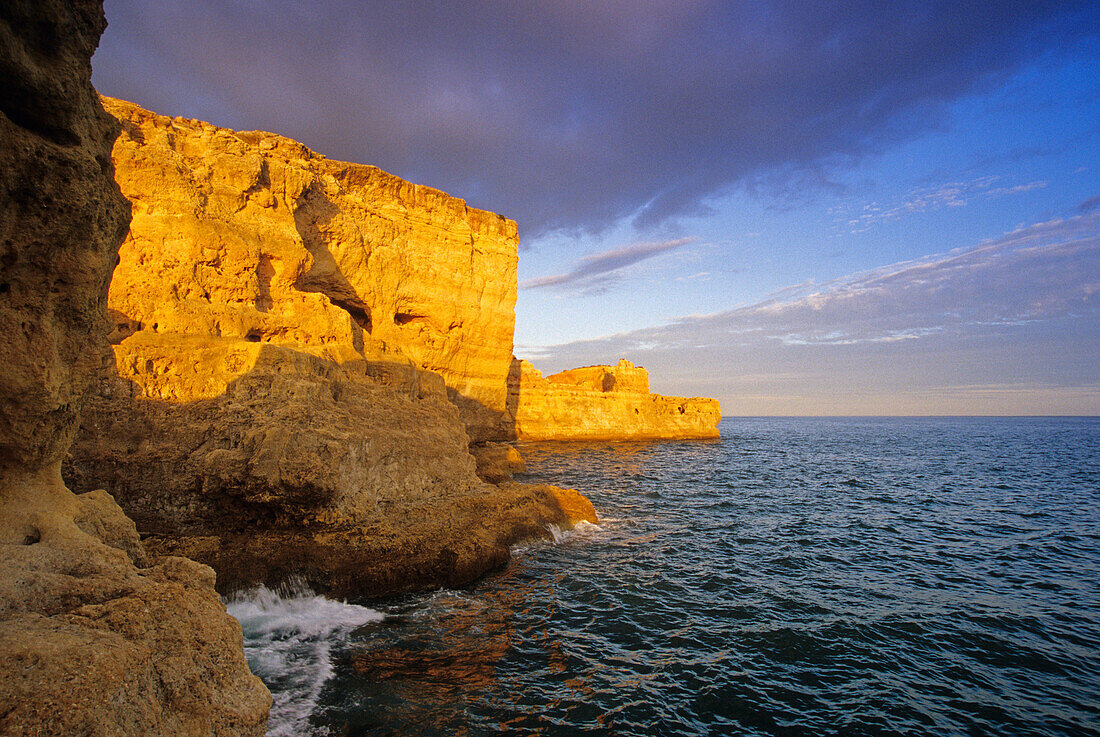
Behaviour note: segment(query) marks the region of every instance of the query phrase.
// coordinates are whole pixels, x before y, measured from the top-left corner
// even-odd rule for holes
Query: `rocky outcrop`
[[[262,683],[250,673],[243,656],[241,631],[214,590],[214,572],[208,567],[180,557],[169,557],[148,568],[136,531],[112,499],[102,491],[73,497],[74,527],[70,518],[55,526],[37,525],[43,539],[32,545],[3,545],[0,554],[0,731],[4,735],[114,735],[147,734],[202,735],[263,735],[271,698]]]
[[[343,597],[380,595],[433,585],[464,585],[508,559],[508,546],[523,538],[545,535],[545,525],[597,520],[590,506],[578,508],[577,492],[541,486],[487,484],[478,478],[458,409],[449,401],[441,378],[423,371],[393,371],[380,383],[377,365],[330,360],[284,346],[195,337],[185,368],[179,354],[167,357],[160,336],[138,334],[118,345],[120,363],[153,361],[168,368],[150,385],[158,394],[119,376],[105,377],[88,399],[88,413],[64,472],[73,488],[107,488],[135,520],[152,554],[188,556],[214,567],[222,592],[263,582],[272,586],[293,579],[307,583],[313,590]],[[240,364],[250,367],[219,395],[180,403],[161,399],[176,379],[186,388],[195,377],[216,376],[220,366]]]
[[[239,133],[200,122],[156,115],[126,102],[104,99],[124,128],[112,151],[122,191],[134,202],[134,218],[110,290],[113,360],[89,398],[82,431],[64,470],[73,489],[106,488],[132,517],[155,555],[185,555],[214,567],[222,592],[259,583],[276,585],[292,577],[333,596],[370,596],[427,586],[465,584],[507,559],[509,544],[545,532],[545,526],[596,517],[576,504],[575,491],[486,483],[477,476],[469,441],[508,434],[507,385],[514,327],[516,224],[429,188],[412,185],[373,167],[330,161],[291,140],[269,133]]]
[[[512,438],[635,437],[711,437],[714,427],[699,428],[709,415],[701,402],[635,397],[649,393],[645,369],[592,367],[549,376],[549,389],[528,370],[521,386],[512,371],[517,248],[516,224],[433,189],[408,183],[375,167],[328,160],[290,139],[264,132],[237,132],[192,120],[156,115],[131,103],[104,98],[105,105],[123,124],[112,154],[122,190],[134,204],[133,223],[109,292],[118,370],[148,397],[177,403],[217,397],[250,369],[243,343],[283,346],[334,362],[365,366],[381,379],[402,383],[419,370],[440,375],[474,443]],[[201,373],[187,359],[199,341],[235,347],[224,366],[203,361]]]
[[[283,136],[260,132],[237,132],[198,121],[156,115],[124,101],[104,99],[105,107],[122,122],[123,131],[112,151],[118,182],[133,205],[133,221],[111,286],[109,307],[115,320],[115,343],[131,335],[196,336],[286,346],[339,362],[369,359],[408,364],[439,374],[474,440],[501,435],[514,325],[517,246],[516,224],[494,213],[468,208],[463,201],[433,189],[406,182],[375,167],[330,160]],[[122,373],[158,399],[185,401],[222,394],[226,379],[241,375],[248,368],[225,369],[205,388],[161,382],[141,365],[119,362]]]
[[[545,377],[527,361],[515,360],[509,378],[509,406],[513,415],[516,435],[520,440],[604,440],[697,439],[718,437],[717,425],[722,416],[719,405],[715,399],[668,397],[649,393],[648,372],[622,359],[616,366],[594,366],[570,370]]]
[[[487,442],[470,445],[470,451],[476,462],[476,471],[479,478],[491,483],[501,483],[513,480],[513,474],[526,472],[526,464],[520,453],[513,445],[503,442]]]
[[[0,276],[0,492],[0,732],[6,735],[263,734],[270,701],[266,688],[249,672],[241,646],[241,631],[214,591],[212,570],[187,560],[169,557],[150,567],[134,528],[106,492],[74,495],[62,482],[58,467],[75,431],[80,400],[106,348],[105,302],[108,282],[129,218],[129,206],[114,184],[109,154],[118,124],[104,112],[91,85],[89,61],[105,24],[99,1],[9,0],[0,5]]]

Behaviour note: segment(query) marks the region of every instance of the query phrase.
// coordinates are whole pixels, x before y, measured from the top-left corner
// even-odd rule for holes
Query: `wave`
[[[556,524],[547,524],[544,528],[550,536],[550,540],[540,539],[528,539],[514,545],[509,549],[513,558],[520,557],[549,545],[558,546],[575,539],[582,540],[592,537],[603,530],[603,526],[579,520],[572,528],[564,528]]]
[[[332,652],[334,647],[346,642],[353,631],[365,625],[381,621],[385,615],[370,608],[328,599],[298,585],[279,593],[262,586],[255,589],[235,595],[226,602],[228,613],[238,620],[243,630],[245,653],[253,673],[262,679],[272,692],[274,700],[268,724],[268,737],[287,737],[317,733],[310,727],[309,719],[317,707],[322,689],[333,673]]]

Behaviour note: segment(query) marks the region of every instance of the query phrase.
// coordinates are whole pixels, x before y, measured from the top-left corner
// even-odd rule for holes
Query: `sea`
[[[368,602],[337,602],[294,588],[252,591],[226,603],[243,628],[249,663],[275,695],[268,735],[287,735],[639,735],[1100,735],[1100,418],[724,418],[717,441],[523,444],[529,471],[521,479],[578,488],[593,501],[601,521],[515,546],[509,564],[471,586]]]

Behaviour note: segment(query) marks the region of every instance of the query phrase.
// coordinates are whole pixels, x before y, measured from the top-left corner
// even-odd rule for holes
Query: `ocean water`
[[[533,479],[579,488],[592,499],[603,521],[516,548],[509,565],[466,590],[445,590],[355,606],[300,593],[279,596],[265,590],[229,604],[244,626],[249,662],[275,693],[271,735],[1100,735],[1100,418],[726,419],[718,441],[647,443],[547,443],[522,446]]]

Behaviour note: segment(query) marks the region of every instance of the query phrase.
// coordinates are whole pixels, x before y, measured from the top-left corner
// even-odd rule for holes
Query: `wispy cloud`
[[[1077,207],[1077,211],[1082,214],[1087,214],[1100,209],[1100,194],[1089,198],[1080,203]]]
[[[890,265],[824,283],[807,282],[777,293],[761,302],[725,312],[685,318],[666,325],[596,340],[543,348],[542,359],[550,370],[635,356],[652,370],[654,386],[669,391],[696,391],[738,402],[746,401],[744,375],[759,376],[751,411],[843,411],[844,402],[856,402],[865,411],[997,411],[993,404],[965,404],[965,385],[1033,386],[1038,397],[1092,397],[1094,412],[1100,407],[1100,273],[1100,210],[1084,215],[1034,224],[973,247]],[[1081,411],[1086,405],[1051,405],[1051,411]],[[767,378],[772,374],[807,377],[800,382]],[[1009,404],[1021,412],[1038,404]]]
[[[998,184],[1002,178],[996,176],[986,176],[966,181],[945,182],[931,187],[913,188],[901,202],[890,204],[874,202],[866,203],[854,215],[845,207],[834,208],[833,213],[843,218],[851,233],[864,232],[877,223],[901,218],[908,215],[939,210],[945,208],[965,207],[970,201],[995,198],[1022,193],[1046,187],[1048,182],[1041,180],[1012,185]]]
[[[640,243],[614,250],[583,257],[566,273],[533,278],[520,283],[520,289],[560,288],[568,287],[591,291],[607,286],[608,282],[618,276],[617,272],[641,261],[673,251],[698,241],[694,238],[683,238],[668,241]]]

